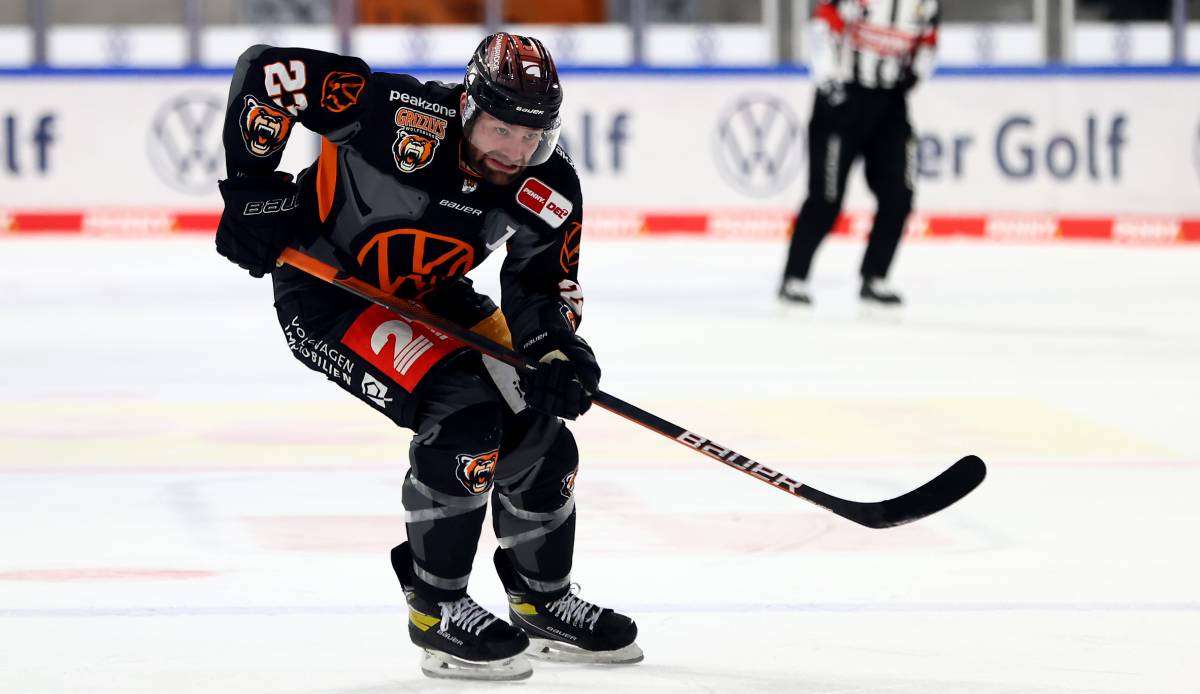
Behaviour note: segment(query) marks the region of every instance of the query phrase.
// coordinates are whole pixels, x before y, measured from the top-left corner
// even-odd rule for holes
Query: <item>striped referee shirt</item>
[[[813,79],[818,84],[837,82],[876,89],[894,89],[926,77],[932,72],[940,13],[939,0],[818,0],[814,13],[811,53]]]

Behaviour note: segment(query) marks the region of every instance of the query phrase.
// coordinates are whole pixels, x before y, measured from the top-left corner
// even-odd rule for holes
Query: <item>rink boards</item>
[[[1135,244],[1200,241],[1200,110],[1180,95],[1195,91],[1200,75],[1195,69],[957,71],[941,76],[916,90],[911,103],[917,133],[911,165],[919,196],[909,235],[932,237],[959,236],[1000,240],[1108,240]],[[666,234],[777,239],[786,233],[792,211],[804,195],[808,169],[807,128],[812,88],[803,72],[771,70],[588,70],[566,72],[563,139],[583,181],[589,232],[592,238]],[[225,176],[220,134],[229,76],[223,71],[78,71],[0,74],[0,233],[66,232],[121,235],[211,233],[221,207],[214,180]],[[841,232],[864,234],[874,204],[858,170],[852,176]],[[283,168],[296,172],[313,158],[316,137],[298,130],[286,153]],[[431,71],[422,76],[455,81],[458,72]]]

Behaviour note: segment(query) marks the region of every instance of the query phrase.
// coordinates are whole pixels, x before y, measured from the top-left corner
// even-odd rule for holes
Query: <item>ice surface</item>
[[[983,456],[992,472],[982,487],[955,508],[908,527],[879,531],[859,528],[598,410],[574,425],[584,461],[577,485],[580,509],[575,577],[587,599],[622,608],[638,620],[646,662],[626,669],[537,664],[527,692],[1200,692],[1200,561],[1195,550],[1200,521],[1200,441],[1196,429],[1200,375],[1200,248],[926,242],[904,246],[893,279],[910,304],[892,319],[859,315],[854,277],[862,245],[831,239],[816,262],[814,311],[784,311],[772,300],[783,251],[776,244],[677,240],[586,243],[581,281],[588,295],[583,329],[600,357],[607,390],[836,495],[873,500],[909,490],[968,452]],[[387,553],[403,535],[400,496],[408,435],[291,358],[275,323],[268,284],[242,275],[200,240],[6,239],[0,253],[0,692],[227,692],[354,693],[483,691],[514,685],[442,683],[421,676]],[[486,531],[471,592],[497,611],[504,597],[488,561],[495,542]],[[480,285],[494,290],[498,259],[475,271]]]

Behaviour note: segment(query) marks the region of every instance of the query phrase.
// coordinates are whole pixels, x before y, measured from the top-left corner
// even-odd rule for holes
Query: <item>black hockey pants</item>
[[[422,361],[442,347],[423,343],[419,327],[336,288],[317,283],[300,291],[289,291],[275,302],[280,323],[295,358],[397,423],[416,432],[408,449],[409,468],[401,491],[417,593],[433,602],[454,600],[465,594],[489,497],[493,502],[493,524],[501,548],[508,552],[514,566],[533,589],[552,594],[569,588],[575,530],[574,485],[579,455],[573,438],[561,420],[525,409],[508,381],[507,398],[496,382],[505,383],[476,353],[463,349],[451,350],[428,366]],[[426,341],[437,343],[436,334]]]

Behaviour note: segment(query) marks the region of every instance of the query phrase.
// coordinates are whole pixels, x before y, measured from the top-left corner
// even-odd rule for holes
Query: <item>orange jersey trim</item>
[[[510,331],[505,318],[501,310],[497,309],[491,315],[472,326],[471,331],[506,347],[512,350],[512,340]]]
[[[317,170],[316,189],[320,222],[326,221],[333,205],[337,180],[337,145],[322,136]]]

